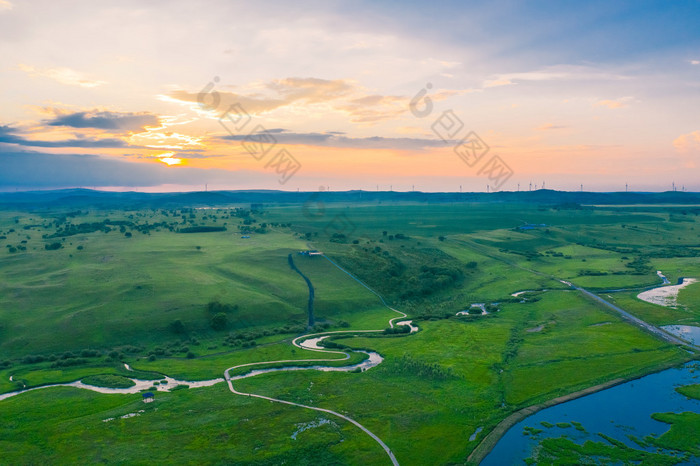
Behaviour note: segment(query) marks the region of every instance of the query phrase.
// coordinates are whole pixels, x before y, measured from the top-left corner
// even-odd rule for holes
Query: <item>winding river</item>
[[[394,466],[399,464],[393,452],[380,438],[354,419],[340,413],[331,410],[287,401],[261,395],[237,391],[232,383],[238,380],[275,372],[310,370],[329,372],[365,371],[377,366],[383,361],[383,357],[378,353],[370,351],[352,350],[343,351],[326,349],[318,344],[334,335],[349,335],[364,333],[381,333],[384,329],[376,330],[349,330],[325,332],[297,337],[291,342],[295,346],[305,350],[343,356],[330,358],[265,361],[238,365],[228,368],[224,373],[224,378],[193,382],[189,381],[180,381],[169,377],[159,380],[157,385],[151,380],[130,379],[135,384],[128,388],[108,388],[89,385],[79,381],[41,386],[8,393],[0,394],[0,401],[26,392],[53,387],[71,387],[89,390],[106,394],[134,394],[146,390],[169,391],[179,385],[185,385],[191,388],[211,386],[225,381],[233,394],[263,399],[269,401],[330,414],[353,424],[363,431],[382,447]],[[324,255],[329,262],[376,295],[387,308],[400,315],[389,320],[388,324],[392,329],[396,325],[409,327],[411,333],[416,333],[419,329],[412,320],[394,321],[407,318],[407,314],[392,308],[386,303],[382,296],[340,266]],[[324,364],[301,366],[287,365],[304,362],[315,362],[322,363],[335,362],[350,359],[350,352],[364,354],[368,357],[358,364],[343,366],[331,366]],[[294,266],[290,254],[289,263],[306,280],[310,290],[309,313],[309,324],[313,322],[312,306],[313,298],[313,288],[309,280]],[[243,368],[247,369],[262,365],[279,364],[284,366],[253,369],[238,375],[231,375],[232,372]],[[127,364],[123,365],[128,371],[134,370]]]
[[[107,394],[135,394],[146,390],[169,391],[178,386],[183,385],[194,388],[211,386],[225,381],[223,378],[214,379],[202,381],[181,381],[169,377],[165,377],[157,381],[159,385],[154,385],[155,380],[143,380],[130,378],[134,385],[127,388],[114,388],[100,387],[86,384],[79,380],[69,383],[50,384],[2,394],[0,394],[0,401],[8,398],[28,392],[43,389],[55,387],[71,387],[89,390],[100,393]]]
[[[558,437],[565,435],[580,443],[586,440],[600,441],[599,432],[614,438],[634,448],[644,448],[629,440],[628,433],[640,438],[651,434],[660,435],[668,430],[668,426],[649,417],[656,412],[700,411],[700,401],[685,398],[673,389],[680,385],[698,383],[700,367],[697,363],[690,363],[679,369],[670,369],[542,410],[511,427],[480,464],[487,465],[515,464],[528,458],[543,437]],[[299,336],[292,341],[293,345],[302,349],[336,356],[331,358],[266,361],[236,365],[224,371],[224,377],[202,381],[183,381],[166,377],[154,385],[154,381],[132,378],[133,386],[128,388],[108,388],[92,386],[79,381],[30,388],[0,395],[0,401],[29,391],[64,386],[90,390],[106,394],[134,394],[147,390],[168,391],[178,386],[185,385],[191,388],[208,387],[225,381],[234,395],[253,397],[297,407],[327,413],[352,423],[368,435],[382,447],[394,465],[398,465],[398,461],[388,446],[377,436],[354,419],[334,411],[236,390],[233,383],[239,380],[275,372],[308,370],[345,372],[369,370],[384,361],[380,354],[370,351],[350,350],[344,351],[327,349],[321,345],[324,340],[336,335],[348,335],[367,333],[381,333],[383,329],[372,330],[344,330]],[[406,318],[406,314],[390,307],[379,294],[324,255],[330,262],[377,296],[387,308],[400,315],[389,320],[389,326],[406,325],[412,334],[420,329],[410,320],[395,321]],[[700,328],[687,326],[669,326],[664,329],[697,344],[700,338]],[[366,354],[366,359],[359,363],[343,366],[331,366],[326,363],[350,359],[350,352]],[[525,427],[542,428],[542,422],[556,425],[535,436],[522,435]],[[662,287],[666,298],[689,283],[685,280],[679,285]],[[556,423],[579,421],[586,431],[564,427],[557,427]],[[306,366],[294,365],[302,362],[320,363]],[[281,367],[259,367],[278,363]],[[241,369],[249,371],[233,375]],[[132,369],[125,364],[127,371]]]

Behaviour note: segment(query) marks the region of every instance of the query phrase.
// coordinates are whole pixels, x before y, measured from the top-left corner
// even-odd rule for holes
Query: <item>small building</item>
[[[243,239],[248,239],[251,237],[248,235],[244,235],[240,237]]]
[[[320,251],[314,250],[309,250],[305,251],[299,251],[300,256],[301,255],[312,256],[321,256],[324,254]]]
[[[151,392],[147,392],[142,395],[143,401],[145,403],[149,403],[154,401],[154,394]]]

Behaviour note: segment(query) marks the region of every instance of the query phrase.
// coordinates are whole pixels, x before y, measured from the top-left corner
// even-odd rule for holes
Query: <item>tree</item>
[[[174,333],[181,334],[185,332],[185,327],[181,320],[177,319],[177,320],[173,321],[170,326],[171,329]]]
[[[227,327],[228,323],[227,315],[223,312],[219,312],[213,316],[210,323],[211,327],[215,330],[223,330]]]

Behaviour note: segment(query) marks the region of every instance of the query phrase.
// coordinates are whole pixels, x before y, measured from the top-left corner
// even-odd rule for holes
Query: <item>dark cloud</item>
[[[167,184],[182,185],[200,185],[216,183],[220,185],[234,186],[244,183],[260,184],[271,179],[269,174],[253,172],[201,169],[189,167],[169,167],[163,164],[130,162],[114,158],[94,155],[66,154],[53,154],[25,151],[15,151],[0,145],[0,190],[87,187],[109,187],[113,186],[132,187],[158,186]]]
[[[127,145],[123,140],[111,138],[107,139],[91,139],[85,138],[57,141],[29,140],[21,136],[17,135],[15,130],[9,126],[4,126],[0,125],[0,143],[7,143],[30,147],[35,147],[58,148],[65,147],[88,148],[116,148],[127,147]]]
[[[50,126],[64,126],[76,128],[93,128],[116,132],[138,132],[145,131],[145,126],[159,126],[160,124],[158,117],[152,114],[146,113],[129,113],[107,112],[76,112],[68,114],[61,114],[52,119],[44,122]]]
[[[376,136],[372,137],[358,138],[347,137],[337,132],[309,133],[291,133],[281,129],[268,130],[273,136],[277,142],[281,144],[300,145],[307,145],[340,148],[377,149],[416,150],[420,150],[431,147],[446,147],[448,144],[440,140],[435,139],[415,138],[389,138]],[[222,137],[225,139],[237,141],[242,140],[249,136],[243,135],[233,135]]]

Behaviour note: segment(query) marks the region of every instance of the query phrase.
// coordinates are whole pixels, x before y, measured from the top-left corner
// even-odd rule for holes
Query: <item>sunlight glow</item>
[[[164,163],[169,166],[175,165],[179,165],[183,164],[183,159],[174,157],[172,156],[176,154],[173,152],[165,152],[167,153],[163,153],[156,156],[160,162]]]

